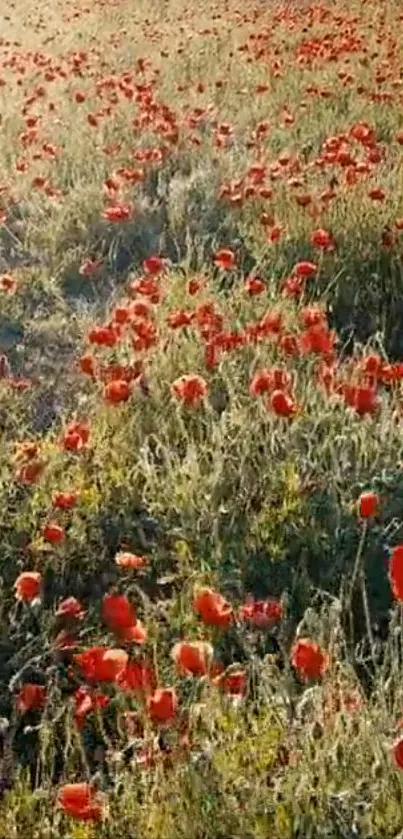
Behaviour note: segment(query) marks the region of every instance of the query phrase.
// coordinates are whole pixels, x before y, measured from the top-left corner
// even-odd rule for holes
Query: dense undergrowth
[[[403,323],[402,13],[397,2],[212,4],[105,2],[41,0],[40,4],[2,7],[0,43],[0,839],[111,839],[118,833],[127,839],[389,839],[403,836],[402,664],[403,442],[402,435]]]

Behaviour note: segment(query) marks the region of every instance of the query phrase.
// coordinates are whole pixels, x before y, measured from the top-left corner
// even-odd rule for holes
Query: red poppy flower
[[[59,790],[57,801],[60,808],[68,815],[78,820],[99,822],[102,818],[103,812],[103,805],[101,796],[91,787],[89,783],[84,782],[80,783],[66,784]]]
[[[256,277],[250,277],[245,280],[244,288],[246,293],[250,296],[256,296],[260,294],[266,290],[266,286],[263,281]]]
[[[15,478],[20,484],[28,486],[34,484],[40,477],[44,469],[45,465],[43,461],[39,460],[35,460],[23,465],[16,471]]]
[[[101,617],[104,623],[114,632],[118,633],[132,626],[136,623],[137,618],[135,609],[125,595],[106,594],[102,602]]]
[[[377,377],[380,373],[382,369],[383,365],[382,359],[378,354],[373,353],[368,355],[363,358],[360,366],[363,372],[369,375]]]
[[[133,661],[129,661],[126,667],[119,676],[116,683],[123,692],[139,694],[140,696],[144,696],[148,695],[154,691],[156,687],[156,675],[152,666],[146,659],[138,658]]]
[[[158,340],[158,332],[156,327],[153,323],[144,321],[133,322],[132,328],[135,335],[132,341],[133,348],[138,352],[144,352],[157,344]]]
[[[370,190],[368,194],[371,199],[375,201],[382,201],[385,199],[386,195],[385,191],[381,188],[379,187],[375,187]]]
[[[85,615],[85,611],[82,605],[75,597],[72,596],[67,598],[60,602],[55,613],[56,617],[64,617],[68,618],[81,619]]]
[[[153,276],[157,276],[161,274],[164,269],[165,265],[165,260],[158,256],[151,256],[143,261],[143,269],[146,274]]]
[[[179,309],[174,311],[169,314],[167,320],[168,326],[172,329],[177,329],[186,327],[190,325],[194,317],[193,313],[184,311],[186,310]]]
[[[147,631],[146,629],[140,620],[137,620],[135,624],[131,626],[125,628],[120,632],[119,637],[123,640],[141,645],[147,641]]]
[[[131,393],[131,384],[124,379],[118,379],[110,382],[104,387],[104,399],[111,404],[120,404],[129,400]]]
[[[371,386],[363,385],[358,386],[352,385],[346,385],[344,388],[344,398],[348,405],[354,408],[359,415],[363,416],[366,414],[374,414],[380,408],[380,401],[375,389]]]
[[[121,306],[116,306],[112,313],[112,317],[115,322],[120,325],[124,325],[128,322],[130,318],[131,312],[129,305],[119,305]]]
[[[80,668],[84,676],[88,681],[115,682],[125,669],[128,662],[128,655],[124,650],[120,649],[94,646],[74,656],[74,661]]]
[[[140,294],[150,299],[151,303],[158,303],[161,295],[161,291],[156,279],[151,276],[147,276],[133,281],[129,284],[128,290],[131,296],[135,296],[136,294]],[[144,301],[136,301],[136,307],[140,304],[143,306],[143,315],[146,316],[149,314],[149,308],[146,309],[147,303]],[[140,311],[132,309],[133,313],[140,316]]]
[[[250,383],[249,388],[250,394],[253,396],[258,396],[271,391],[272,385],[272,379],[271,374],[269,370],[258,370],[254,375]]]
[[[246,621],[252,625],[260,628],[269,627],[280,620],[283,615],[283,607],[281,602],[275,599],[259,600],[255,600],[252,598],[240,607],[239,614],[240,619]]]
[[[188,294],[191,296],[195,296],[204,286],[206,282],[204,278],[200,278],[196,277],[191,279],[188,283],[187,288]]]
[[[178,701],[174,688],[157,688],[147,701],[147,709],[151,720],[156,723],[167,723],[173,720],[176,715],[178,707]]]
[[[26,683],[21,687],[16,700],[16,709],[22,713],[26,713],[31,710],[38,710],[44,708],[46,701],[46,690],[45,686],[30,683]]]
[[[133,215],[133,207],[131,204],[117,203],[106,208],[102,214],[102,218],[110,222],[116,223],[117,222],[130,220]]]
[[[251,381],[249,388],[251,395],[256,396],[271,392],[274,390],[282,390],[287,391],[291,384],[291,375],[285,369],[278,367],[279,368],[265,369],[256,372]]]
[[[80,686],[74,694],[74,717],[76,725],[80,730],[83,726],[87,715],[97,710],[102,710],[109,703],[109,697],[92,690],[85,686]]]
[[[54,508],[65,510],[71,509],[76,506],[77,502],[77,493],[71,492],[58,492],[53,495],[52,500],[52,504]]]
[[[99,369],[99,376],[100,380],[106,383],[119,380],[123,380],[129,383],[133,382],[141,376],[142,368],[142,363],[139,361],[134,364],[126,365],[117,363],[115,364],[110,364],[103,366]]]
[[[15,378],[11,378],[8,382],[9,386],[14,390],[18,392],[24,392],[32,387],[34,383],[34,381],[30,379],[20,378],[19,379]]]
[[[135,610],[128,600],[124,595],[112,595],[104,595],[101,612],[101,617],[108,627],[119,639],[136,643],[141,644],[145,642],[147,636],[145,628],[137,618]]]
[[[375,132],[367,123],[360,122],[353,125],[350,130],[350,135],[356,140],[364,145],[374,142],[375,138]]]
[[[211,666],[210,675],[212,684],[219,688],[230,696],[236,696],[241,697],[246,693],[247,681],[247,674],[245,670],[237,664],[232,664],[226,669],[220,661],[214,661]]]
[[[299,340],[299,345],[302,353],[314,353],[324,355],[331,355],[333,351],[336,334],[334,331],[329,330],[321,323],[320,325],[312,326],[301,334]]]
[[[299,318],[303,326],[307,329],[320,326],[323,328],[327,326],[327,322],[326,313],[320,307],[316,306],[307,306],[302,309],[300,313]]]
[[[27,440],[17,444],[14,460],[18,461],[22,459],[26,459],[31,460],[37,457],[39,453],[40,449],[37,443],[32,441]]]
[[[305,285],[305,278],[296,275],[292,275],[285,279],[283,283],[283,292],[284,296],[289,297],[296,299],[300,298],[303,293]]]
[[[17,598],[26,602],[30,602],[39,596],[42,578],[40,572],[23,572],[18,577],[14,584]]]
[[[152,302],[146,299],[139,299],[141,300],[136,300],[130,303],[129,314],[130,319],[134,318],[147,320],[151,318],[153,314]],[[147,297],[153,298],[155,294],[159,293],[159,288],[155,279],[151,278],[144,278],[138,281],[141,285],[141,289],[138,293],[143,294]]]
[[[298,412],[298,407],[291,395],[281,390],[276,389],[271,395],[269,402],[269,406],[277,416],[288,417],[294,416]]]
[[[301,261],[303,262],[296,263],[293,269],[292,274],[300,278],[306,278],[316,274],[318,270],[318,266],[314,263],[307,261]]]
[[[268,311],[259,322],[259,325],[265,335],[277,336],[281,333],[283,326],[283,314],[278,311]]]
[[[43,529],[42,534],[44,539],[52,544],[60,544],[64,541],[65,533],[64,528],[54,522],[48,522]]]
[[[205,624],[218,627],[224,629],[230,625],[233,619],[233,611],[231,605],[225,600],[221,594],[209,588],[200,588],[195,591],[193,603],[194,608]]]
[[[312,195],[309,193],[302,193],[295,196],[295,200],[298,205],[302,207],[306,207],[312,204]]]
[[[193,642],[178,642],[173,648],[172,653],[172,657],[180,672],[196,676],[204,676],[208,671],[213,655],[213,648],[209,643],[201,641]]]
[[[9,293],[7,294],[12,294],[16,291],[17,287],[17,282],[15,278],[8,274],[0,275],[0,290]]]
[[[291,662],[294,667],[302,678],[306,681],[312,678],[318,678],[326,673],[329,666],[329,657],[318,645],[309,639],[304,638],[297,641],[292,648],[291,657]]]
[[[67,426],[64,432],[61,443],[63,448],[69,451],[79,451],[85,446],[89,439],[89,427],[86,423],[74,421]]]
[[[322,229],[317,229],[310,234],[310,240],[313,245],[318,248],[325,251],[329,251],[334,249],[334,241],[332,235],[329,231]]]
[[[277,224],[272,226],[269,232],[268,236],[268,240],[273,244],[279,242],[281,238],[284,233],[284,227],[281,225]]]
[[[361,494],[358,500],[358,511],[361,518],[368,518],[373,517],[376,513],[378,509],[379,505],[379,498],[377,494],[373,492],[369,491]]]
[[[238,665],[232,665],[226,670],[213,679],[213,684],[220,688],[224,692],[232,696],[236,696],[240,697],[245,694],[247,686],[247,671]]]
[[[215,253],[213,261],[215,265],[223,270],[230,270],[234,268],[235,264],[235,255],[233,251],[229,249],[220,249]]]
[[[100,270],[102,266],[102,260],[95,260],[88,258],[84,260],[79,269],[79,275],[86,277],[95,276]]]
[[[299,347],[299,343],[298,339],[296,335],[286,334],[281,336],[278,342],[278,346],[281,351],[286,355],[291,356],[298,356],[300,353]]]
[[[117,325],[105,325],[101,326],[96,326],[91,329],[88,334],[88,341],[99,346],[114,347],[118,340],[118,336]]]
[[[389,579],[394,597],[400,601],[403,601],[403,543],[402,545],[398,545],[393,548],[389,566]]]
[[[197,406],[202,401],[206,395],[208,390],[206,381],[201,376],[188,374],[182,376],[173,382],[171,386],[171,390],[174,395],[179,398],[187,405],[191,407]]]
[[[117,566],[124,568],[132,569],[137,570],[141,569],[147,566],[148,562],[146,557],[137,555],[127,552],[119,552],[115,557],[115,562]]]
[[[392,752],[393,760],[397,768],[403,769],[403,738],[399,738],[399,739],[395,741],[392,747]]]

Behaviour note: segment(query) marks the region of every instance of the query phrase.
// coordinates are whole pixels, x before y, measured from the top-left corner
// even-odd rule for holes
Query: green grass
[[[402,708],[401,607],[392,598],[387,570],[391,549],[402,542],[403,442],[401,431],[402,238],[403,234],[401,12],[398,3],[246,4],[143,3],[43,1],[20,8],[1,4],[0,91],[0,324],[0,371],[0,718],[0,839],[112,839],[118,831],[125,839],[396,839],[403,833],[402,776],[391,755]],[[170,727],[153,724],[145,698],[114,683],[95,686],[109,701],[104,710],[89,711],[81,727],[75,718],[78,689],[91,687],[57,640],[64,629],[73,635],[76,653],[99,644],[126,649],[132,663],[144,654],[161,686],[175,686],[180,710]],[[178,674],[170,653],[179,641],[209,640],[229,679],[235,673],[245,679],[245,693],[231,697],[209,673],[199,679]],[[148,634],[143,648],[126,642],[104,624],[101,599],[110,591],[128,596]],[[105,805],[101,824],[70,819],[56,804],[62,784],[88,781],[100,791]],[[270,395],[252,396],[250,386],[255,373],[278,366],[288,375],[296,412],[284,419],[270,407]],[[198,586],[214,587],[231,603],[237,618],[226,631],[204,625],[193,606]],[[304,684],[291,662],[293,642],[308,636],[329,654],[331,664],[323,677]],[[282,620],[263,629],[239,620],[239,609],[250,597],[282,600]],[[383,366],[375,386],[378,409],[361,414],[347,398],[347,385],[368,384],[367,365]],[[138,373],[123,404],[108,404],[106,388],[112,365],[134,365]],[[191,408],[176,398],[172,385],[183,375],[198,375],[205,381],[207,395]],[[146,299],[136,286],[151,255],[165,259],[156,296]],[[26,570],[42,574],[40,599],[29,604],[16,600],[15,581]],[[334,349],[306,347],[308,322],[316,315],[334,334]],[[302,260],[317,265],[298,297],[284,294],[284,286]],[[21,713],[21,690],[25,683],[46,686],[45,707]],[[75,420],[88,424],[89,440],[79,451],[66,450],[62,438]],[[110,347],[91,344],[93,330],[123,320],[126,307],[129,319]],[[380,497],[377,515],[365,524],[357,514],[357,498],[368,489]],[[86,617],[68,622],[55,614],[60,601],[76,596]],[[147,557],[143,570],[122,569],[114,560],[120,550]],[[102,214],[117,200],[132,209],[128,220],[109,222]],[[335,248],[322,253],[310,240],[316,229],[330,231]],[[64,542],[52,546],[42,531],[53,520],[64,528]],[[78,503],[70,510],[54,509],[54,495],[74,491]],[[223,271],[214,261],[222,247],[234,252],[234,267]],[[334,367],[335,387],[329,393],[320,381],[323,364]],[[261,327],[268,312],[281,318],[280,336]],[[245,282],[251,274],[265,281],[261,294],[249,296]],[[25,467],[38,464],[37,479],[24,482]],[[91,356],[95,376],[81,372],[84,356]],[[100,262],[93,276],[84,276],[88,259]],[[369,196],[375,186],[385,191],[384,201]],[[31,462],[21,444],[36,443]],[[356,139],[362,122],[370,138]],[[190,322],[174,329],[176,318]]]

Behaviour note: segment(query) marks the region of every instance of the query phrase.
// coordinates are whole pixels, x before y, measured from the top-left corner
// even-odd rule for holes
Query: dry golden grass
[[[402,708],[401,610],[391,599],[386,560],[402,539],[403,463],[401,370],[402,344],[402,12],[398,2],[248,3],[96,2],[48,0],[12,4],[0,2],[0,307],[0,380],[0,651],[1,781],[0,839],[222,839],[391,839],[403,836],[402,777],[391,756]],[[55,644],[60,625],[54,613],[61,600],[73,595],[85,605],[85,621],[73,626],[77,650],[100,644],[121,646],[101,620],[101,600],[108,590],[129,596],[148,634],[141,651],[156,670],[160,685],[176,685],[180,724],[159,730],[136,694],[101,684],[110,704],[76,725],[77,689],[89,686]],[[219,589],[237,611],[248,596],[282,599],[283,619],[261,630],[237,619],[227,632],[202,625],[192,605],[196,586]],[[212,680],[179,677],[170,650],[182,639],[210,641],[228,676],[245,676],[245,690],[229,695]],[[105,796],[101,823],[70,819],[56,804],[60,786],[88,781]],[[250,395],[255,372],[280,366],[290,376],[296,416],[279,417],[266,396]],[[292,642],[309,636],[331,655],[328,672],[306,686],[289,662]],[[123,404],[108,404],[105,378],[112,365],[142,364]],[[187,374],[202,376],[208,394],[192,409],[177,399],[171,385]],[[151,255],[167,259],[152,302],[133,288]],[[25,570],[42,574],[41,599],[29,605],[15,599],[14,580]],[[77,420],[89,423],[90,437],[82,451],[70,452],[60,444],[67,426]],[[46,707],[21,713],[20,690],[27,682],[46,686]],[[368,488],[379,496],[379,513],[365,525],[357,515],[356,499]],[[300,296],[283,292],[300,261],[317,263]],[[251,335],[268,312],[278,313],[285,342]],[[115,565],[118,550],[147,556],[146,569],[134,572]],[[114,346],[95,346],[90,330],[115,323]],[[363,411],[346,384],[361,384],[379,404]],[[307,320],[322,317],[322,345],[306,347]],[[20,479],[28,457],[21,443],[35,443],[36,480]],[[309,237],[319,228],[331,232],[336,248],[320,252]],[[110,223],[102,214],[118,202],[132,210],[129,219]],[[54,509],[56,492],[75,492],[78,504],[70,511]],[[321,361],[333,368],[338,387],[326,389],[318,378]],[[222,271],[213,260],[222,247],[234,253],[235,268]],[[59,546],[43,537],[46,524],[54,520],[65,530]],[[150,315],[131,314],[120,334],[115,325],[134,301]],[[260,294],[251,295],[245,282],[251,274],[265,281]],[[87,377],[80,368],[82,356],[91,356],[96,375]],[[128,710],[141,718],[137,732],[124,724]],[[88,259],[101,262],[92,277],[82,269]],[[190,316],[188,327],[173,329],[173,318]],[[127,647],[133,662],[140,653],[134,644]],[[204,280],[194,296],[187,284]]]

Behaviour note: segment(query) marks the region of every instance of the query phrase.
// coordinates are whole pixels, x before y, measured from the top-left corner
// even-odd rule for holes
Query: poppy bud
[[[358,500],[358,510],[360,518],[370,518],[376,515],[378,509],[379,503],[379,499],[376,493],[370,491],[361,494]]]

